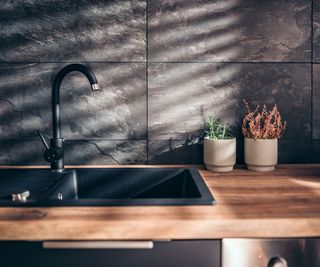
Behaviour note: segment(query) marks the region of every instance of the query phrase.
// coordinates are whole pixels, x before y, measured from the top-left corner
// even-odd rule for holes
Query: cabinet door
[[[152,242],[153,248],[133,245],[125,248],[116,247],[118,248],[97,248],[94,246],[88,247],[85,241],[81,249],[78,245],[72,248],[72,242],[68,242],[66,247],[62,241],[58,246],[52,246],[53,242],[47,246],[52,248],[44,248],[42,242],[0,242],[0,265],[6,267],[30,266],[35,267],[55,267],[59,266],[78,267],[170,267],[220,267],[220,241],[210,240],[206,241],[201,240],[197,241],[178,241]]]

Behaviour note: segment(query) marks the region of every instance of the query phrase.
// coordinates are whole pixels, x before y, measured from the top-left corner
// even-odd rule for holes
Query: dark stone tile
[[[312,163],[312,145],[311,140],[285,140],[281,139],[279,142],[278,159],[279,164],[299,164]]]
[[[313,58],[314,62],[320,62],[320,3],[318,0],[314,0],[313,3]]]
[[[111,1],[99,0],[81,0],[77,1],[69,0],[40,1],[36,0],[9,1],[7,0],[1,3],[0,12],[0,61],[9,62],[50,62],[109,61],[140,61],[145,60],[145,54],[146,0],[115,0]]]
[[[320,162],[320,140],[313,140],[312,145],[312,151],[313,163],[315,163],[319,164]]]
[[[310,61],[311,49],[310,30],[311,0],[286,0],[272,1],[268,0],[224,1],[198,0],[183,1],[169,0],[149,0],[149,58],[154,61],[166,62],[171,61],[177,62],[196,61],[304,61]]]
[[[245,164],[244,161],[244,141],[241,137],[241,139],[237,139],[236,148],[236,164],[241,164],[241,165]]]
[[[313,67],[313,139],[320,139],[320,64],[314,64]]]
[[[11,141],[5,140],[7,141],[0,141],[0,165],[48,165],[43,158],[43,154],[44,150],[43,146],[40,141]]]
[[[198,143],[190,142],[182,140],[168,140],[164,141],[149,141],[149,164],[203,164],[203,145]],[[293,164],[312,163],[312,153],[311,140],[287,140],[279,139],[278,156],[278,164]],[[237,164],[244,164],[244,144],[243,139],[237,140]],[[320,142],[318,145],[319,153],[315,155],[320,155]],[[317,161],[320,162],[320,156],[317,156]]]
[[[278,148],[278,164],[301,164],[312,163],[312,151],[311,140],[291,140],[279,139]],[[244,164],[244,143],[243,139],[239,139],[241,140],[237,140],[237,164]]]
[[[146,162],[146,141],[66,141],[65,146],[65,164],[76,165],[99,165],[138,164],[142,164]],[[0,165],[49,165],[42,157],[44,150],[43,146],[40,141],[0,141]]]
[[[96,63],[90,65],[95,73],[100,84],[102,90],[98,92],[91,92],[89,83],[84,75],[76,72],[69,74],[63,82],[61,88],[61,102],[62,134],[65,139],[134,139],[146,139],[146,96],[145,73],[145,64],[127,63],[118,64]],[[48,136],[52,136],[51,125],[51,83],[58,70],[65,64],[57,64],[41,63],[39,64],[0,64],[0,139],[28,139],[37,138],[35,129],[41,129]]]
[[[203,148],[201,144],[190,142],[183,140],[164,140],[160,141],[149,141],[148,145],[149,159],[149,164],[203,164]]]
[[[188,140],[197,138],[204,128],[206,120],[209,114],[222,119],[231,126],[231,128],[237,137],[242,137],[240,129],[241,123],[244,113],[241,99],[245,98],[253,105],[265,103],[270,108],[276,103],[283,117],[288,123],[288,127],[283,139],[306,139],[311,138],[311,100],[310,77],[310,64],[236,64],[226,63],[222,64],[214,63],[154,63],[149,65],[149,124],[149,140]]]
[[[146,163],[147,159],[147,141],[103,141],[99,141],[70,141],[66,143],[66,149],[65,154],[66,164],[74,165],[108,165],[131,164],[142,164]]]

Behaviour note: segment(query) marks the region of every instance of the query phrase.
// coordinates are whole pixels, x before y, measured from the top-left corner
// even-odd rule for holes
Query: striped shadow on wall
[[[103,89],[99,94],[91,94],[86,79],[81,74],[73,73],[63,82],[61,90],[62,133],[66,140],[66,164],[175,164],[182,163],[191,164],[202,163],[202,145],[198,142],[208,114],[222,118],[230,124],[238,139],[238,162],[243,162],[242,144],[240,129],[242,110],[241,102],[243,97],[254,104],[265,103],[270,107],[276,102],[289,126],[286,134],[280,142],[279,159],[281,163],[307,163],[320,161],[320,118],[320,94],[318,89],[320,82],[320,6],[317,1],[303,0],[280,0],[276,1],[236,0],[215,1],[205,0],[131,0],[83,0],[79,1],[65,0],[24,0],[17,2],[5,0],[0,9],[0,165],[25,165],[46,164],[42,158],[43,148],[36,134],[36,129],[42,130],[47,137],[51,137],[51,118],[50,105],[51,85],[55,75],[66,64],[76,62],[84,63],[93,69]]]

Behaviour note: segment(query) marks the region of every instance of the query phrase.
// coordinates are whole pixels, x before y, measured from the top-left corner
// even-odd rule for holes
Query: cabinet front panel
[[[9,267],[19,267],[23,266],[42,267],[44,266],[49,267],[66,266],[71,267],[130,267],[191,267],[220,267],[220,241],[211,240],[207,241],[198,240],[200,241],[177,241],[155,242],[153,248],[109,249],[86,248],[82,249],[67,248],[59,249],[49,249],[43,248],[43,242],[0,242],[0,266]]]

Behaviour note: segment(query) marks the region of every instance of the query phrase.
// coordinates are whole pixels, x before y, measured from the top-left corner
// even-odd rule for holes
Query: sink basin
[[[27,191],[30,193],[27,203],[37,203],[42,201],[70,199],[77,199],[77,186],[76,173],[73,169],[60,174],[52,172],[48,170],[32,169],[25,170],[23,169],[0,169],[0,205],[12,204],[12,194],[20,194]]]
[[[214,199],[211,194],[198,171],[192,168],[84,168],[68,170],[62,173],[55,173],[45,169],[0,169],[0,206],[116,206],[149,205],[214,205]],[[21,193],[29,190],[30,196],[26,202],[12,202],[12,194]]]

